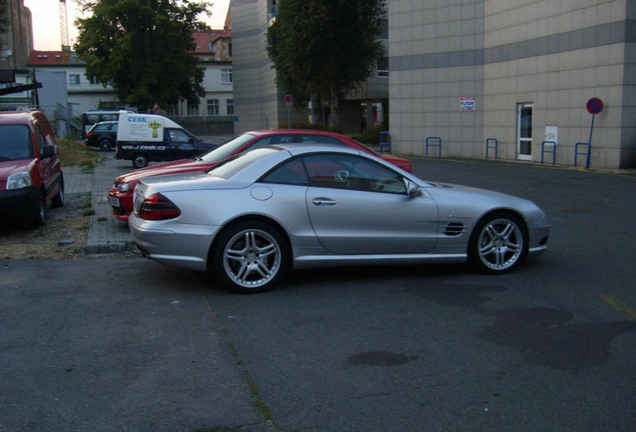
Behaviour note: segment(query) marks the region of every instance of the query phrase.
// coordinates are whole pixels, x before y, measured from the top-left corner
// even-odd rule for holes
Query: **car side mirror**
[[[53,145],[46,145],[42,147],[40,154],[40,158],[43,159],[49,158],[54,156],[55,154],[55,149]]]
[[[404,180],[407,192],[408,197],[412,199],[418,196],[422,195],[422,191],[420,187],[418,185],[411,181],[405,178]]]

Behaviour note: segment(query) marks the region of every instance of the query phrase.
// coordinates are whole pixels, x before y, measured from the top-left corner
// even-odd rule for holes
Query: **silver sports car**
[[[279,281],[290,268],[342,264],[378,264],[440,262],[468,262],[479,270],[489,273],[506,273],[529,256],[545,251],[551,227],[543,211],[531,201],[499,193],[467,187],[424,181],[378,158],[353,149],[331,146],[297,145],[265,147],[240,154],[206,172],[145,178],[135,190],[134,211],[129,220],[133,240],[144,255],[161,263],[199,271],[212,270],[224,284],[239,292],[259,292],[269,289]]]

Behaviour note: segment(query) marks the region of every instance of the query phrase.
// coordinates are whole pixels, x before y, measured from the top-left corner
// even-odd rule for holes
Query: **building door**
[[[532,138],[533,116],[533,103],[523,103],[517,105],[517,155],[519,160],[532,160]]]

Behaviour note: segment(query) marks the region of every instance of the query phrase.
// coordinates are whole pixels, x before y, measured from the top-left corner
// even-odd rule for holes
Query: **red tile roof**
[[[77,58],[74,52],[58,51],[38,51],[34,50],[30,53],[29,66],[47,66],[77,64],[84,64],[84,62]],[[231,30],[214,30],[211,32],[193,32],[192,35],[196,44],[194,54],[211,54],[210,44],[222,38],[231,38],[232,34]]]
[[[214,30],[211,32],[194,32],[193,35],[196,44],[194,52],[196,54],[211,54],[210,44],[221,38],[231,38],[232,33],[231,30]]]
[[[46,66],[55,65],[82,64],[82,62],[77,59],[73,53],[62,51],[38,51],[34,50],[30,52],[29,65],[35,66],[38,65],[48,65]]]

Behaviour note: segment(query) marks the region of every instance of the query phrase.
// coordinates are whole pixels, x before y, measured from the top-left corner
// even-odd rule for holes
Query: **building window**
[[[276,0],[268,0],[267,3],[267,18],[270,25],[272,25],[277,15],[278,11],[278,5]]]
[[[378,24],[379,32],[378,39],[384,40],[388,40],[388,19],[384,18],[382,18],[378,20]]]
[[[219,100],[217,99],[211,99],[207,100],[207,115],[213,116],[214,115],[219,115]]]
[[[377,67],[377,77],[384,78],[388,78],[389,76],[389,64],[388,57],[383,57],[378,60]]]
[[[229,69],[225,68],[223,69],[222,70],[222,83],[227,84],[229,84],[233,82],[232,73],[232,69]]]
[[[192,105],[188,104],[187,113],[188,116],[196,116],[199,114],[198,111],[198,105]]]
[[[234,110],[233,99],[229,99],[226,101],[227,115],[232,115],[234,114]]]
[[[69,74],[69,85],[79,85],[80,83],[80,75],[78,74]]]
[[[173,104],[175,105],[170,105],[168,108],[168,115],[171,116],[176,116],[180,115],[179,111],[179,107],[178,104]]]

